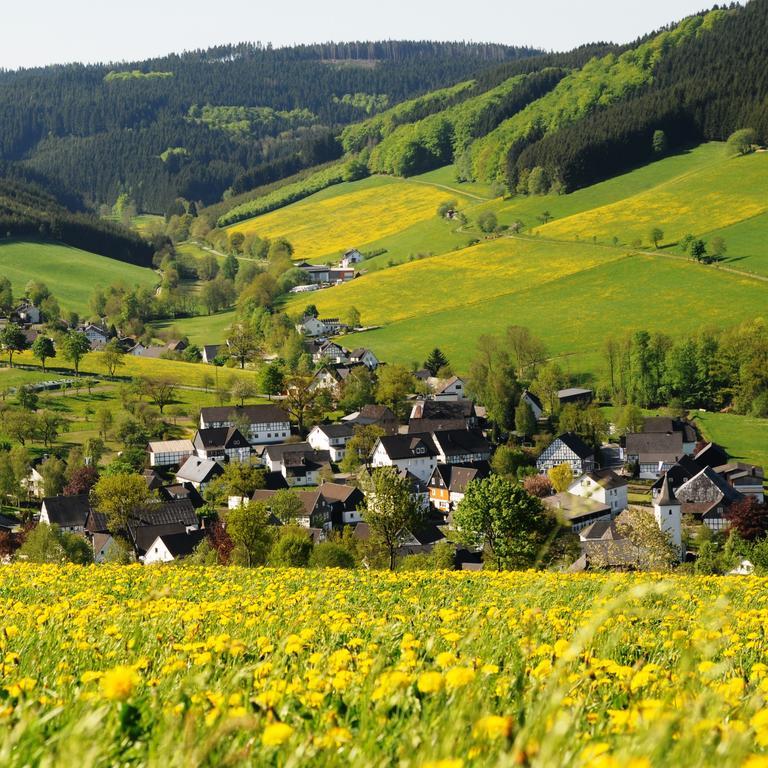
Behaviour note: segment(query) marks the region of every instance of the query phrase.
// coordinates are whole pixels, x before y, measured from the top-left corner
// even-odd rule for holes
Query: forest
[[[178,197],[205,203],[217,202],[229,188],[241,191],[338,157],[342,150],[335,137],[344,125],[367,117],[373,109],[456,83],[490,67],[537,53],[534,49],[482,44],[386,41],[275,48],[256,44],[225,46],[121,66],[73,65],[0,72],[0,160],[22,164],[45,178],[74,190],[90,205],[113,204],[120,194],[129,193],[141,210],[161,213]]]
[[[71,202],[68,198],[60,201],[28,179],[0,177],[0,236],[8,238],[40,239],[59,242],[84,250],[140,266],[148,267],[152,265],[152,256],[159,243],[151,244],[135,233],[115,223],[102,220],[90,213],[78,209],[75,202],[75,213],[62,203]]]
[[[559,180],[566,191],[589,185],[650,161],[659,155],[659,147],[652,144],[655,131],[664,131],[664,150],[677,150],[705,141],[725,139],[740,128],[752,128],[759,143],[768,140],[768,70],[765,65],[768,30],[768,1],[753,0],[744,7],[737,7],[710,15],[714,22],[704,33],[688,36],[683,45],[668,47],[655,65],[652,80],[617,103],[600,105],[582,119],[560,127],[546,135],[530,136],[508,147],[506,174],[507,184],[514,190],[522,175],[537,167],[544,168],[548,175]]]

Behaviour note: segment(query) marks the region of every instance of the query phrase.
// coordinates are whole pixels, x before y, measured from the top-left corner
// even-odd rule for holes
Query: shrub
[[[356,564],[354,555],[344,545],[334,542],[322,542],[314,547],[309,559],[309,566],[317,568],[354,568]]]

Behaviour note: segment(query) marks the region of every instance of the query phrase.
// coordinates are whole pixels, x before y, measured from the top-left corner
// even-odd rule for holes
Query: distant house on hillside
[[[202,362],[209,364],[213,362],[218,355],[221,349],[222,345],[218,344],[212,345],[204,345],[201,352],[201,356]]]
[[[352,268],[357,264],[363,261],[363,256],[357,249],[353,248],[345,252],[339,266],[345,270]]]
[[[528,390],[525,390],[522,394],[520,399],[530,407],[535,419],[538,421],[542,419],[544,415],[544,410],[540,398]]]

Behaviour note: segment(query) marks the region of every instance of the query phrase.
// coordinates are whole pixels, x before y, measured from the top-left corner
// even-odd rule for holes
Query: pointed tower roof
[[[677,499],[674,493],[670,487],[667,475],[665,473],[659,497],[655,501],[655,506],[680,506],[680,503]]]

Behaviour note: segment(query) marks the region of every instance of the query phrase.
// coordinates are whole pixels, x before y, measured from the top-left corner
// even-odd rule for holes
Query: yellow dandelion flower
[[[469,667],[451,667],[446,673],[445,681],[447,689],[451,690],[463,687],[467,685],[473,681],[475,677],[475,670]]]
[[[294,729],[289,725],[285,723],[274,723],[266,726],[262,736],[262,745],[270,747],[279,746],[285,743],[292,736]]]
[[[101,679],[101,690],[104,697],[111,700],[120,701],[126,700],[130,697],[139,681],[139,677],[132,667],[124,666],[118,666],[104,673]]]
[[[417,687],[420,693],[430,694],[439,692],[443,686],[443,677],[441,673],[434,671],[427,671],[418,676]]]
[[[510,737],[513,731],[514,723],[514,719],[510,716],[488,715],[478,720],[473,727],[473,735],[475,738],[491,740]]]

